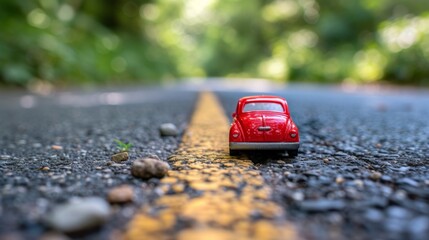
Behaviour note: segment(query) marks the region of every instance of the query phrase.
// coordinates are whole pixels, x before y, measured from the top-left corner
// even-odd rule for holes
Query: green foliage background
[[[339,0],[335,1],[297,0],[113,0],[106,1],[97,0],[2,0],[0,11],[0,84],[26,86],[35,82],[46,82],[58,85],[104,84],[131,82],[151,83],[189,77],[204,77],[208,76],[266,78],[281,82],[292,81],[307,81],[333,83],[343,82],[364,83],[381,81],[400,84],[429,85],[429,1],[413,0]]]

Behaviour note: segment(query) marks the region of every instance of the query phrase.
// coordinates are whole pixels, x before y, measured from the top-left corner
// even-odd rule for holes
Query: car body
[[[240,151],[247,150],[262,150],[287,151],[289,156],[294,157],[298,154],[299,142],[299,135],[298,128],[291,118],[287,102],[284,98],[275,96],[248,96],[238,100],[236,111],[232,114],[233,118],[229,135],[229,141],[230,155],[237,155]]]

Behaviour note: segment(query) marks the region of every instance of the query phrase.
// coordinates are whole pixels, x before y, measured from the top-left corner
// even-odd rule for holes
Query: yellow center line
[[[144,206],[131,221],[125,234],[125,239],[165,239],[194,240],[220,239],[224,240],[257,239],[299,239],[296,230],[290,223],[285,222],[283,209],[271,200],[271,189],[264,184],[264,180],[261,174],[249,159],[245,158],[230,157],[228,150],[228,138],[229,126],[228,121],[214,95],[210,93],[202,93],[189,126],[176,153],[168,159],[172,167],[167,176],[161,180],[161,189],[164,194],[153,202]]]

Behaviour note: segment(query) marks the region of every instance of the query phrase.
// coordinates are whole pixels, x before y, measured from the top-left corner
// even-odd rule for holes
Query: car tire
[[[230,156],[238,156],[239,155],[239,151],[235,150],[230,150],[232,149],[229,150]]]
[[[291,157],[296,157],[298,154],[298,150],[291,150],[287,151],[287,152],[290,158]]]

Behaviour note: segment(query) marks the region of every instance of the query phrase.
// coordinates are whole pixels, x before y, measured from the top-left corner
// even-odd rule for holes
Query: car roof
[[[243,97],[239,100],[240,102],[255,101],[269,101],[276,100],[285,101],[285,99],[281,97],[269,95],[261,95],[257,96],[251,96]]]

